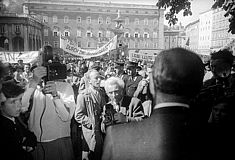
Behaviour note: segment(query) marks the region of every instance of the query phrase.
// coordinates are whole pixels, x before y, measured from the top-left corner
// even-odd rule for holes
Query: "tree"
[[[3,6],[3,11],[11,13],[19,13],[17,14],[23,13],[22,5],[24,2],[24,0],[0,0],[0,4],[4,5]]]
[[[178,21],[178,19],[176,15],[181,11],[183,11],[183,16],[185,16],[192,15],[191,6],[191,1],[193,0],[158,0],[157,4],[156,5],[160,8],[158,9],[163,8],[165,9],[169,8],[170,10],[165,15],[166,20],[168,20],[168,24],[171,25],[175,25]],[[224,16],[226,17],[230,16],[229,21],[230,23],[228,32],[230,32],[233,34],[235,34],[235,0],[214,0],[215,2],[212,6],[213,9],[219,8],[223,8],[226,12]]]

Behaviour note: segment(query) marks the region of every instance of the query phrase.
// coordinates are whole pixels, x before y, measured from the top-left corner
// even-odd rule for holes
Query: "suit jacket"
[[[128,96],[133,97],[134,93],[136,90],[140,81],[142,80],[142,76],[138,75],[137,75],[133,78],[130,76],[127,78],[125,88],[125,94]]]
[[[180,160],[189,159],[190,153],[190,148],[188,142],[192,144],[189,138],[190,129],[188,121],[189,109],[182,107],[165,107],[163,108],[155,109],[152,114],[150,118],[145,119],[140,122],[132,122],[134,123],[116,125],[108,127],[107,132],[105,139],[103,151],[102,160]]]
[[[34,134],[29,131],[24,130],[26,129],[20,128],[20,125],[16,124],[14,124],[14,122],[7,118],[1,115],[0,116],[0,126],[1,130],[0,135],[0,140],[1,144],[0,153],[1,157],[5,157],[5,159],[13,160],[18,159],[31,160],[32,158],[30,154],[25,151],[22,147],[27,145],[26,143],[30,141],[32,141],[28,139],[33,139],[32,147],[36,145],[36,138]],[[23,137],[27,138],[26,139],[23,144]],[[33,137],[31,138],[28,137]]]
[[[100,89],[98,94],[95,94],[93,90],[89,87],[80,93],[79,92],[77,99],[77,105],[74,116],[76,121],[82,125],[82,130],[84,138],[83,151],[92,151],[100,157],[101,157],[102,151],[103,140],[101,130],[101,115],[104,104],[105,106],[105,101],[104,90]]]
[[[133,98],[128,96],[124,96],[122,101],[120,105],[120,112],[125,115],[126,115],[128,122],[131,121],[141,121],[144,117],[144,112],[143,107],[141,101],[137,98]],[[106,126],[114,124],[116,124],[113,117],[116,112],[111,102],[109,102],[104,106],[103,113],[103,122],[104,122]]]

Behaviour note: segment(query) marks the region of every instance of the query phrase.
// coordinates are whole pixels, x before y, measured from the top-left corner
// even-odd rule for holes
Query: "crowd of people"
[[[98,61],[84,60],[73,63],[66,62],[66,79],[47,79],[49,67],[45,65],[45,55],[50,46],[44,46],[34,64],[25,63],[21,60],[16,64],[0,64],[0,99],[1,155],[7,159],[38,160],[50,160],[54,159],[67,160],[128,160],[132,159],[139,160],[167,160],[190,159],[227,159],[233,157],[232,150],[233,129],[235,96],[235,76],[233,72],[234,55],[227,49],[211,53],[210,64],[208,68],[196,53],[182,48],[174,48],[161,51],[155,60],[154,64],[145,64],[129,61]],[[207,67],[213,75],[210,79],[203,81]],[[51,61],[61,62],[52,57]]]

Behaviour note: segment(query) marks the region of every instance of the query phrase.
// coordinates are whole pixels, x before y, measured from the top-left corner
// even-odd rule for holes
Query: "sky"
[[[192,0],[191,4],[192,16],[190,16],[184,17],[182,12],[180,12],[177,16],[179,20],[178,22],[181,22],[183,26],[184,26],[198,19],[199,15],[199,13],[206,11],[210,9],[214,2],[214,0]],[[139,4],[152,5],[156,5],[157,1],[158,0],[83,0],[86,2],[105,2],[118,3]],[[167,24],[167,21],[163,22],[166,24]]]

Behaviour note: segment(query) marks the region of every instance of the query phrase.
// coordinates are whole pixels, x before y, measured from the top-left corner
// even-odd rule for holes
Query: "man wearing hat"
[[[124,62],[116,61],[114,65],[114,69],[116,74],[115,76],[120,78],[126,83],[128,76],[125,72],[124,69]]]
[[[232,71],[234,57],[232,54],[232,52],[226,49],[225,49],[215,52],[211,53],[210,64],[210,69],[213,75],[212,78],[209,79],[204,82],[203,87],[200,93],[195,101],[195,106],[199,106],[197,107],[193,107],[198,110],[197,111],[200,116],[200,122],[204,123],[207,122],[208,118],[210,115],[211,109],[213,104],[216,100],[222,96],[233,95],[235,95],[235,75]]]
[[[128,78],[127,78],[125,90],[127,96],[133,97],[134,93],[136,90],[140,81],[142,80],[142,76],[139,75],[136,69],[137,69],[138,63],[134,62],[130,62],[132,61],[128,62],[126,67],[127,69]]]
[[[130,123],[123,125],[116,125],[108,127],[107,130],[104,144],[102,160],[127,160],[131,159],[140,160],[169,160],[192,159],[199,159],[200,151],[201,148],[197,146],[194,142],[198,142],[199,136],[191,129],[190,118],[190,99],[195,97],[198,93],[203,83],[204,70],[204,66],[199,56],[192,52],[182,48],[175,48],[162,51],[156,58],[150,78],[150,87],[154,103],[155,104],[152,115],[148,118],[136,123]],[[200,145],[203,145],[201,138],[200,140]]]

